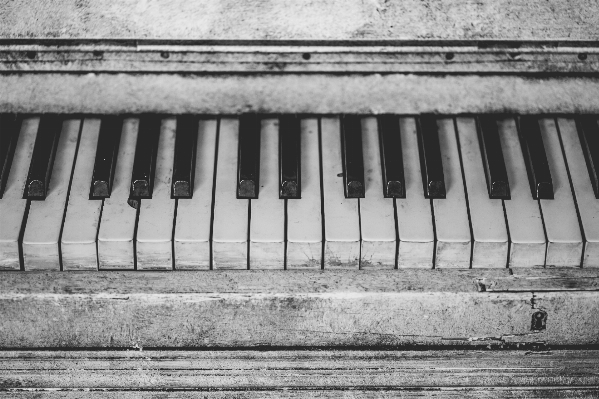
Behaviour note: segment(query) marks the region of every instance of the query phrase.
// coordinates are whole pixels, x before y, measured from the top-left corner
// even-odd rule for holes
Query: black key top
[[[4,114],[0,116],[0,199],[2,197],[7,181],[11,166],[15,148],[18,138],[22,120],[13,114]]]
[[[142,115],[139,120],[139,129],[131,183],[130,197],[137,199],[150,199],[152,196],[152,192],[156,161],[158,142],[161,126],[161,117],[156,115]]]
[[[531,188],[532,195],[534,199],[554,199],[554,194],[551,175],[544,146],[540,129],[538,117],[532,116],[521,116],[519,122],[519,131],[522,150]]]
[[[279,153],[280,175],[280,199],[297,199],[301,198],[301,186],[300,182],[301,170],[301,124],[300,120],[297,116],[289,115],[279,117]]]
[[[237,198],[242,199],[258,199],[259,183],[260,140],[261,120],[256,114],[245,114],[240,116],[239,125],[238,171]]]
[[[344,179],[345,198],[365,198],[364,169],[363,162],[361,118],[356,115],[344,115],[341,120],[341,133],[342,155],[344,171],[343,175]]]
[[[446,191],[439,139],[438,127],[436,119],[433,115],[422,114],[417,121],[417,128],[423,186],[425,198],[438,199],[446,199]]]
[[[195,169],[195,157],[199,123],[199,118],[192,115],[182,115],[177,117],[177,121],[175,149],[175,155],[173,168],[172,187],[172,198],[192,198]],[[208,196],[212,193],[206,193]]]
[[[587,165],[591,182],[597,199],[599,199],[599,128],[597,116],[582,116],[576,119],[577,128],[582,148]]]
[[[35,200],[44,200],[48,192],[50,179],[57,147],[63,124],[63,118],[55,114],[47,114],[41,116],[37,135],[24,193],[24,198]]]
[[[380,144],[382,175],[383,173],[383,193],[385,198],[406,198],[401,139],[399,125],[399,117],[395,115],[381,115],[377,117]]]
[[[110,197],[115,170],[123,122],[123,117],[110,115],[102,118],[101,122],[97,149],[90,191],[90,199],[100,199]]]
[[[478,129],[483,165],[485,171],[489,195],[489,199],[505,199],[507,200],[511,198],[509,184],[500,141],[496,119],[492,116],[488,115],[483,115],[478,118],[479,129]]]

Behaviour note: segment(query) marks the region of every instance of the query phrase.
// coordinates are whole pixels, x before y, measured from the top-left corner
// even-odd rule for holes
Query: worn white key
[[[396,239],[395,212],[392,198],[385,198],[383,192],[382,172],[377,120],[373,117],[362,118],[362,139],[365,187],[365,198],[359,199],[360,215],[361,237],[360,269],[391,269],[395,267],[397,244]]]
[[[287,252],[286,257],[287,269],[304,268],[320,269],[322,262],[322,229],[321,206],[320,167],[318,119],[303,119],[301,123],[301,200],[291,199],[287,201]]]
[[[236,199],[237,185],[237,178],[239,127],[239,119],[221,118],[220,125],[214,208],[213,231],[213,269],[247,269],[248,223],[249,199]]]
[[[508,237],[502,200],[489,198],[486,180],[477,132],[476,121],[472,118],[456,118],[465,182],[467,190],[469,210],[473,236],[472,267],[506,267],[508,256]]]
[[[566,159],[570,174],[571,182],[573,187],[583,229],[584,233],[584,253],[582,263],[583,267],[599,267],[599,200],[595,197],[577,130],[574,120],[559,118],[558,124]]]
[[[22,123],[9,175],[3,196],[0,200],[0,270],[20,270],[19,249],[19,237],[28,200],[23,199],[23,194],[39,125],[39,118],[25,118]]]
[[[446,199],[433,199],[433,204],[437,238],[435,268],[470,268],[471,253],[471,236],[461,167],[456,136],[453,119],[438,119],[439,137],[446,190]]]
[[[250,228],[250,248],[249,259],[250,269],[284,269],[285,232],[284,223],[285,201],[279,198],[279,132],[277,119],[263,119],[261,124],[260,153],[260,177],[259,198],[250,200],[251,211]]]
[[[324,268],[350,268],[355,269],[359,268],[360,238],[358,199],[346,199],[344,195],[343,176],[340,137],[340,118],[321,118],[323,191],[325,230]]]
[[[425,198],[423,194],[421,167],[419,155],[415,118],[400,118],[400,128],[402,147],[402,154],[404,165],[404,177],[406,188],[406,199],[395,199],[399,239],[398,256],[397,264],[399,268],[404,267],[411,267],[432,268],[435,241],[431,205],[431,201]]]
[[[530,186],[519,139],[516,124],[514,118],[507,118],[498,121],[498,129],[510,188],[511,200],[504,200],[504,205],[510,237],[509,267],[525,267],[544,266],[545,261],[546,243],[544,230],[538,202],[532,198]]]
[[[162,120],[157,152],[156,165],[153,190],[151,199],[141,199],[137,231],[137,270],[143,270],[151,269],[168,270],[173,269],[172,258],[172,236],[176,202],[171,197],[171,183],[172,179],[176,130],[176,119],[174,117]]]
[[[31,203],[23,239],[23,253],[25,270],[47,269],[60,270],[59,243],[65,208],[67,203],[69,187],[81,124],[80,120],[68,119],[64,121],[57,148],[49,185],[49,191],[44,201],[31,201]]]
[[[128,204],[129,193],[137,140],[139,123],[138,119],[129,118],[124,120],[113,183],[110,197],[104,199],[101,221],[98,236],[98,256],[100,269],[135,269],[134,238],[137,215],[137,210]]]
[[[94,270],[98,268],[97,261],[96,241],[102,204],[102,200],[90,200],[89,196],[101,121],[97,119],[84,119],[81,132],[81,136],[76,159],[61,240],[61,246],[63,270]]]
[[[580,227],[570,184],[554,118],[541,119],[539,123],[551,175],[554,191],[554,200],[539,200],[548,241],[546,260],[546,266],[581,266],[583,245]]]
[[[194,182],[194,191],[192,199],[177,199],[177,218],[175,228],[175,269],[210,269],[210,240],[212,209],[212,199],[214,176],[214,165],[216,152],[217,120],[200,120],[197,143]]]

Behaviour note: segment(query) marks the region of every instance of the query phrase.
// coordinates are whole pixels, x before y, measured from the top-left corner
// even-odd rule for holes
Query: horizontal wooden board
[[[0,5],[0,36],[16,38],[46,37],[91,38],[228,39],[337,39],[344,40],[385,39],[572,39],[599,40],[599,10],[596,0],[482,0],[475,3],[465,1],[404,0],[399,2],[348,0],[327,0],[317,3],[289,0],[273,2],[256,1],[250,3],[238,0],[200,0],[191,2],[182,0],[156,0],[149,2],[99,0],[91,2],[72,0],[47,1],[15,0]]]
[[[599,317],[599,293],[595,291],[525,292],[520,281],[520,292],[481,292],[479,281],[507,279],[509,269],[452,271],[432,270],[350,271],[244,271],[150,272],[36,273],[4,272],[0,284],[0,342],[3,349],[32,347],[59,348],[211,347],[405,347],[416,345],[443,346],[499,346],[538,341],[550,345],[580,345],[599,344]],[[546,330],[531,331],[532,316],[540,310],[547,315]]]
[[[599,273],[592,269],[583,268],[566,270],[565,268],[560,269],[512,268],[512,273],[508,276],[486,277],[477,281],[481,290],[493,292],[544,291],[599,291]]]
[[[276,113],[335,114],[346,113],[375,114],[389,113],[404,114],[436,113],[441,114],[484,113],[556,114],[599,113],[599,80],[595,77],[572,76],[568,77],[548,76],[534,77],[503,75],[354,74],[280,74],[274,73],[254,74],[117,74],[100,73],[94,74],[22,73],[0,75],[0,112],[41,113],[45,112],[107,114],[122,113],[158,113],[237,114],[245,112]]]
[[[76,397],[83,394],[87,397],[148,397],[159,394],[161,398],[188,397],[337,397],[344,394],[356,397],[490,397],[509,395],[513,397],[563,397],[563,393],[579,397],[596,397],[599,386],[599,352],[595,350],[517,351],[466,351],[462,350],[428,351],[247,351],[140,351],[89,352],[67,351],[14,351],[0,352],[0,397],[32,397],[43,394],[47,397]]]

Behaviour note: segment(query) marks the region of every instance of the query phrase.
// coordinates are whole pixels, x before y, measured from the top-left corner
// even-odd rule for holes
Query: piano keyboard
[[[570,266],[599,267],[599,120],[597,116],[554,117],[501,117],[369,116],[313,117],[244,115],[209,119],[195,116],[97,116],[81,119],[68,115],[19,116],[5,114],[0,117],[0,269],[14,270],[320,269],[347,268],[357,269]]]

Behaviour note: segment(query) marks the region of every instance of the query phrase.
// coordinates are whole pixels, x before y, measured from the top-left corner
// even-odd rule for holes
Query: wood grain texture
[[[44,1],[19,0],[3,3],[0,7],[0,36],[15,38],[48,37],[85,38],[232,39],[334,39],[349,40],[372,39],[496,39],[510,40],[537,39],[574,39],[599,40],[599,8],[595,0],[576,0],[565,2],[558,0],[486,0],[473,3],[467,0],[445,1],[432,1],[406,0],[399,2],[344,0],[325,0],[315,5],[308,1],[273,1],[262,0],[249,3],[237,0],[204,0],[189,2],[181,0],[153,0],[145,2],[104,0],[89,2],[72,0]]]
[[[367,74],[353,75],[307,74],[285,75],[275,74],[245,75],[101,74],[9,74],[0,76],[0,112],[33,113],[46,112],[69,113],[160,113],[237,114],[245,112],[334,114],[347,113],[376,114],[386,113],[405,114],[435,113],[442,114],[476,113],[539,114],[599,113],[599,80],[592,77],[541,77],[534,79],[516,76],[436,75]]]
[[[479,279],[499,279],[508,275],[509,270],[446,272],[440,270],[380,271],[374,273],[351,271],[186,272],[154,273],[131,272],[61,273],[5,273],[0,281],[0,340],[4,349],[35,347],[41,348],[224,347],[402,347],[415,345],[454,346],[499,346],[530,342],[542,342],[547,345],[584,345],[599,344],[598,331],[599,294],[595,292],[480,292]],[[540,331],[531,331],[532,314],[540,310],[547,313],[547,329]]]

